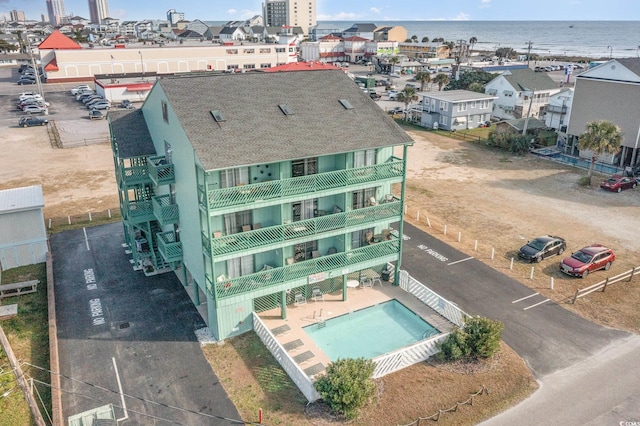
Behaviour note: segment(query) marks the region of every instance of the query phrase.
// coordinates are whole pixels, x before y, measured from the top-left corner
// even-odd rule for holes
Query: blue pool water
[[[551,159],[558,162],[575,166],[584,169],[588,169],[590,165],[590,161],[576,157],[571,156],[563,154],[552,155]],[[596,162],[594,171],[603,173],[608,174],[612,174],[619,173],[622,171],[618,167]]]
[[[320,327],[316,324],[302,328],[325,353],[334,362],[339,358],[357,358],[362,357],[368,359],[393,351],[439,333],[439,331],[407,308],[396,299],[325,321],[325,327]]]

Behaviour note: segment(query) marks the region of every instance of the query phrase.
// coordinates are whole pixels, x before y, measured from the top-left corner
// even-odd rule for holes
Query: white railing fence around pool
[[[375,366],[372,378],[379,378],[425,360],[439,352],[437,344],[446,338],[449,333],[445,333],[386,354],[377,357],[373,359]],[[308,400],[312,402],[321,398],[315,388],[313,379],[306,374],[288,353],[254,311],[253,316],[253,326],[256,333],[282,367]],[[409,293],[459,327],[463,327],[464,319],[469,316],[456,306],[428,288],[411,276],[406,271],[400,270],[399,287]]]
[[[304,395],[309,402],[315,401],[321,398],[314,386],[313,380],[309,377],[306,374],[287,352],[270,331],[255,312],[253,314],[253,326],[254,330],[271,353]]]
[[[457,326],[462,327],[464,323],[464,319],[469,316],[452,303],[442,297],[434,292],[414,278],[410,276],[407,271],[401,270],[400,272],[399,287],[411,294],[418,299]]]
[[[375,366],[374,372],[372,376],[375,379],[405,368],[417,363],[424,361],[438,352],[437,343],[445,339],[449,333],[441,334],[430,339],[421,341],[415,344],[384,355],[379,356],[373,359]]]

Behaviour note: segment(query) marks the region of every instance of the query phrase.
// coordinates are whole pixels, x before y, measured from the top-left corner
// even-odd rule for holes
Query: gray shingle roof
[[[233,74],[160,79],[154,89],[161,87],[192,145],[201,163],[206,170],[220,169],[279,161],[414,143],[409,136],[341,70],[315,70],[313,71]],[[226,121],[217,124],[209,113],[213,110],[219,110]],[[293,115],[285,115],[279,107],[283,103],[292,110]],[[339,99],[347,99],[354,109],[345,109]]]
[[[620,58],[622,59],[617,59],[618,62],[639,76],[640,76],[640,58]]]
[[[520,132],[524,129],[525,122],[527,122],[527,130],[532,130],[546,128],[546,124],[542,121],[534,117],[529,117],[528,122],[526,118],[522,118],[503,121],[497,124],[505,123],[510,126],[516,130]]]
[[[136,110],[128,110],[110,111],[107,117],[110,124],[112,137],[115,138],[118,148],[118,156],[121,158],[129,158],[154,155],[156,152],[141,109]]]
[[[529,90],[551,90],[557,88],[558,84],[556,83],[545,73],[536,72],[529,68],[524,69],[513,69],[509,70],[503,74],[504,78],[518,91]]]

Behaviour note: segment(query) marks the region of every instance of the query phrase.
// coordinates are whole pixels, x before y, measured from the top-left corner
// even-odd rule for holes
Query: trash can
[[[390,271],[386,270],[388,269],[383,269],[381,272],[381,276],[382,280],[386,281],[388,282],[390,278]]]

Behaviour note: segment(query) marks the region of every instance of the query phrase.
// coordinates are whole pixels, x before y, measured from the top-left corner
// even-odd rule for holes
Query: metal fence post
[[[609,282],[609,277],[607,277],[603,286],[602,292],[605,292],[607,286]]]

